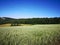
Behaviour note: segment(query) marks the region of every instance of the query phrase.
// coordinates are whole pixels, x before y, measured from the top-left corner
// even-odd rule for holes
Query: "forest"
[[[23,19],[18,19],[6,17],[0,17],[0,25],[3,24],[16,24],[14,23],[21,24],[60,24],[60,17],[48,18],[28,18],[24,19],[22,18]]]

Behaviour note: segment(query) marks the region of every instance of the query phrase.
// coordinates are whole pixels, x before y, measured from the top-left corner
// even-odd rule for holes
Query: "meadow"
[[[1,27],[0,25],[0,45],[60,45],[60,24],[42,24],[40,25],[35,25],[21,26],[13,26]]]

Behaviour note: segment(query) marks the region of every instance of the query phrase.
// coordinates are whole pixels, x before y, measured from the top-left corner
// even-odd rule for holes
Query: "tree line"
[[[2,19],[4,18],[0,18],[0,24],[4,24],[9,23],[18,25],[19,24],[60,24],[60,17],[55,17],[53,18],[30,18],[24,19],[20,19],[8,18]]]

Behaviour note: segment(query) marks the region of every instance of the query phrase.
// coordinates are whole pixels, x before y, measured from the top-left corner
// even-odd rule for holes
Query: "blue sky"
[[[58,0],[0,0],[0,17],[6,17],[19,18],[31,18],[44,17],[60,17],[60,1]]]

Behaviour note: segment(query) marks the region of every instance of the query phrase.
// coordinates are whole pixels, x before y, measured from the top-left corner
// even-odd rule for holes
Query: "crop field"
[[[60,24],[40,24],[42,25],[37,25],[23,26],[16,26],[4,27],[0,27],[0,45],[60,45]]]

